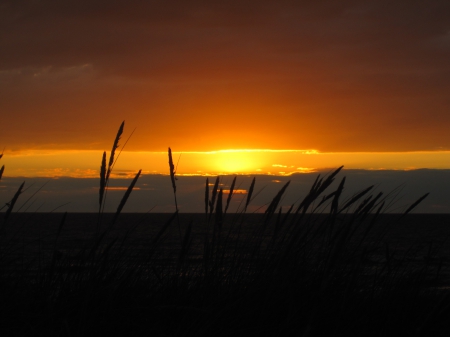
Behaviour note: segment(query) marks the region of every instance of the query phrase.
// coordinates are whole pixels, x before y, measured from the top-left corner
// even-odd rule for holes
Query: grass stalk
[[[211,200],[209,201],[210,211],[210,219],[214,211],[215,204],[215,200],[217,195],[220,178],[221,177],[217,176],[212,190],[211,196]]]
[[[235,176],[230,187],[229,192],[227,199],[226,206],[224,212],[224,214],[226,214],[230,204],[232,198],[237,177]]]
[[[402,215],[401,218],[402,218],[412,211],[415,207],[417,207],[427,196],[428,198],[429,193],[427,193],[421,197],[411,205],[408,208]]]
[[[101,165],[100,170],[100,179],[99,198],[99,213],[101,212],[106,185],[106,151],[103,152],[103,153]]]
[[[254,177],[249,188],[246,203],[244,209],[244,213],[245,213],[249,204],[251,200],[254,189],[255,183],[255,177]]]
[[[99,213],[103,212],[106,202],[107,189],[109,182],[110,176],[114,167],[116,161],[115,156],[116,151],[119,146],[119,142],[124,130],[124,125],[125,121],[123,121],[120,126],[116,135],[112,148],[108,164],[107,169],[106,168],[106,153],[104,151],[104,161],[102,156],[102,162],[100,170],[100,187],[99,194],[101,197],[104,204],[100,205],[101,211],[99,209]],[[99,217],[99,223],[101,220],[101,214]],[[106,174],[103,171],[106,169]]]
[[[25,183],[24,181],[20,186],[18,190],[16,192],[11,201],[7,204],[8,206],[7,210],[6,210],[4,218],[5,220],[6,221],[9,217],[18,199],[18,198],[22,192],[23,187]]]
[[[205,206],[205,212],[206,220],[208,216],[209,198],[209,179],[207,178],[206,177],[205,192],[204,202]]]
[[[175,208],[175,213],[177,217],[177,221],[178,225],[180,240],[182,240],[181,227],[178,212],[179,214],[176,191],[176,182],[177,178],[175,176],[176,172],[175,171],[175,167],[173,163],[172,152],[171,148],[169,146],[168,151],[169,169],[173,192],[174,196]]]
[[[119,146],[119,142],[122,135],[123,134],[124,126],[125,121],[123,121],[120,126],[116,135],[111,151],[106,174],[105,183],[107,185],[110,175],[112,171],[113,165],[115,161],[114,159],[115,157],[115,153]]]
[[[122,210],[126,203],[141,173],[141,171],[140,169],[134,178],[131,182],[120,203],[114,216],[112,223],[113,224],[115,223]]]

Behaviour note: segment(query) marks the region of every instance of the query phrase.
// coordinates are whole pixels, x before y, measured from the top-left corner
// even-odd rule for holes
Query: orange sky
[[[283,170],[278,165],[312,168],[343,165],[361,168],[410,168],[414,167],[449,168],[448,153],[450,149],[450,2],[437,0],[424,2],[374,0],[314,1],[164,1],[156,2],[134,1],[121,2],[76,0],[61,1],[6,1],[0,5],[0,99],[1,125],[0,148],[5,147],[5,174],[20,174],[20,169],[36,173],[45,170],[81,170],[98,170],[102,150],[110,150],[115,133],[122,120],[126,120],[126,130],[122,144],[136,126],[135,132],[126,147],[128,151],[166,152],[169,145],[177,152],[208,151],[231,149],[316,150],[324,154],[310,157],[302,162],[294,155],[282,162],[273,154],[265,153],[264,168],[245,163],[240,170]],[[63,155],[53,168],[36,152],[27,163],[17,161],[21,152],[43,151],[94,151],[93,157],[79,155],[73,163]],[[213,166],[192,164],[184,154],[179,167],[187,173],[206,170],[226,171],[229,160],[219,169],[216,165],[225,157],[215,156]],[[145,157],[135,158],[132,165],[120,168],[126,170],[144,169],[150,171],[167,163],[138,165]],[[389,152],[402,153],[414,151],[422,154],[396,156],[380,155],[372,152]],[[256,152],[244,158],[257,158]]]

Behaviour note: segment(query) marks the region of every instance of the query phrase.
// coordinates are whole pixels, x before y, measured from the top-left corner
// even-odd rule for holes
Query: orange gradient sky
[[[182,151],[178,174],[255,173],[287,174],[320,168],[344,165],[348,168],[381,169],[450,168],[450,61],[450,2],[441,0],[422,2],[405,0],[231,1],[131,1],[79,0],[56,1],[6,0],[0,4],[0,100],[1,122],[0,148],[6,147],[1,163],[6,165],[4,176],[88,176],[97,174],[103,149],[109,151],[121,120],[127,120],[121,145],[136,127],[117,166],[118,171],[133,172],[141,168],[148,173],[167,173],[167,147],[171,146],[177,156]],[[210,152],[226,149],[252,149],[246,152]],[[302,149],[315,149],[315,154],[304,154]],[[278,151],[257,151],[253,149],[269,149]]]

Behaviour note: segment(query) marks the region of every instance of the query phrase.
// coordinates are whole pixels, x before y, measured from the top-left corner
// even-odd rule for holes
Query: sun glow
[[[249,157],[247,153],[243,152],[218,152],[213,161],[213,166],[217,172],[228,173],[236,173],[249,172],[253,171],[256,165],[258,165],[253,158]],[[260,160],[257,161],[260,162]]]
[[[423,168],[450,169],[450,151],[430,152],[350,153],[323,153],[312,150],[273,150],[257,149],[243,150],[225,150],[205,152],[181,152],[173,151],[173,158],[176,165],[176,172],[177,176],[236,174],[254,174],[289,175],[303,173],[312,173],[319,169],[330,169],[345,165],[345,169],[392,170],[407,170]],[[98,178],[101,161],[102,151],[29,151],[20,152],[5,151],[0,163],[5,165],[4,177],[48,177],[55,178],[65,176],[73,177]],[[140,168],[143,174],[169,174],[168,159],[168,152],[145,152],[123,151],[115,166],[112,177],[133,177]]]
[[[202,157],[208,160],[206,161],[200,160],[196,162],[204,162],[207,172],[218,174],[231,174],[235,173],[239,174],[268,173],[267,168],[274,166],[278,168],[281,167],[285,168],[287,165],[273,165],[272,162],[281,156],[284,157],[288,157],[294,155],[313,155],[319,153],[315,150],[282,150],[260,149],[229,149],[224,150],[205,152],[190,152],[185,154],[195,157]],[[260,169],[263,167],[267,169]]]

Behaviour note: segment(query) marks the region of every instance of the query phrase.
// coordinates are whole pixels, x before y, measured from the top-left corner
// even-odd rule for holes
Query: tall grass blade
[[[375,198],[374,198],[369,202],[367,204],[359,213],[362,214],[362,218],[361,221],[365,219],[365,218],[373,209],[376,205],[376,202],[380,199],[383,194],[383,192],[379,192]]]
[[[338,208],[339,198],[343,190],[346,178],[344,176],[334,196],[331,207],[331,212],[332,214],[336,214],[338,210]]]
[[[222,223],[223,212],[222,205],[223,193],[223,189],[221,188],[218,194],[217,202],[216,207],[216,225],[217,223],[220,227]]]
[[[366,205],[370,202],[371,199],[372,201],[373,195],[371,195],[369,196],[361,202],[361,203],[356,209],[353,213],[355,215],[359,214],[360,213],[362,209],[364,209]]]
[[[320,202],[316,207],[315,209],[319,208],[322,205],[327,201],[332,198],[336,196],[336,192],[338,191],[335,191],[327,195],[325,195],[323,196],[321,201]]]
[[[141,170],[139,170],[137,174],[131,183],[124,195],[118,207],[116,212],[112,223],[114,224],[122,210],[126,203],[137,181],[141,173]]]
[[[327,177],[320,186],[317,187],[316,196],[317,197],[324,191],[329,187],[334,180],[335,176],[341,171],[344,166],[342,165]]]
[[[249,204],[254,190],[255,182],[255,177],[254,177],[251,184],[248,192],[247,199],[244,210],[245,213]]]
[[[209,195],[209,179],[207,178],[206,177],[205,194],[205,200],[204,198],[205,204],[205,215],[209,214],[208,213]]]
[[[215,201],[217,194],[220,178],[221,177],[217,176],[212,192],[212,194],[210,204],[210,217],[214,211],[215,203]]]
[[[176,186],[175,179],[176,181],[175,174],[175,168],[173,163],[172,152],[170,146],[168,149],[169,167],[172,186],[174,193],[176,193]]]
[[[267,216],[267,218],[274,214],[282,197],[290,183],[290,181],[288,181],[281,189],[273,199],[268,207],[265,212]]]
[[[174,197],[175,206],[177,219],[179,231],[180,239],[180,241],[182,236],[181,233],[181,228],[178,213],[178,206],[176,192],[176,185],[175,181],[178,179],[175,176],[175,167],[173,163],[172,151],[170,147],[169,146],[168,150],[169,168],[172,185]]]
[[[8,209],[6,210],[4,219],[7,220],[9,217],[19,196],[22,192],[23,187],[25,182],[23,182],[15,194],[12,199],[8,204]]]
[[[348,201],[339,211],[339,213],[343,212],[344,210],[348,208],[357,201],[371,190],[374,186],[373,184],[372,186],[370,186],[364,190],[357,194]]]
[[[0,180],[1,180],[4,170],[4,165],[3,165],[0,170]]]
[[[188,254],[189,249],[191,241],[191,237],[192,227],[193,221],[191,220],[188,225],[185,233],[181,247],[180,253],[178,259],[178,269],[182,266]]]
[[[99,213],[101,210],[102,204],[105,190],[106,186],[106,151],[104,151],[103,154],[102,159],[102,163],[100,169],[100,179],[99,198]]]
[[[226,205],[224,213],[226,214],[227,211],[233,194],[236,180],[236,176],[235,176],[232,183],[229,191],[229,195],[228,196]]]
[[[135,127],[132,132],[130,134],[121,148],[118,154],[117,155],[116,157],[115,155],[114,161],[112,167],[112,169],[119,158],[121,154],[128,142],[130,140],[136,129]]]
[[[334,177],[341,171],[344,166],[341,166],[328,176],[325,180],[319,178],[320,174],[316,179],[310,191],[303,200],[297,208],[295,214],[298,214],[303,208],[303,213],[305,213],[309,207],[321,194],[323,192],[331,185],[334,180]]]
[[[123,132],[124,126],[124,122],[126,121],[123,121],[120,126],[115,139],[113,145],[110,155],[107,172],[106,175],[106,183],[107,185],[112,169],[112,167],[114,163],[114,159],[116,150],[119,146],[119,143],[118,145],[121,136]]]
[[[400,218],[402,218],[410,212],[422,202],[429,194],[430,193],[427,193],[421,197],[415,202],[404,212]]]
[[[30,202],[34,196],[40,192],[40,190],[41,190],[47,185],[48,181],[47,181],[32,194],[21,206],[16,212],[18,212]],[[24,192],[30,188],[32,186],[29,186]]]
[[[294,204],[292,204],[288,210],[285,214],[285,215],[281,223],[279,224],[283,225],[286,222],[292,211],[294,207]]]
[[[298,214],[302,208],[306,207],[307,204],[309,204],[309,200],[311,199],[315,192],[317,188],[317,187],[321,185],[322,179],[320,179],[320,173],[316,178],[316,179],[311,188],[309,192],[302,201],[297,208],[295,212],[295,214]]]
[[[320,173],[316,178],[316,179],[312,186],[310,190],[310,192],[314,191],[317,187],[318,186],[321,184],[322,179],[319,177],[321,177]]]

